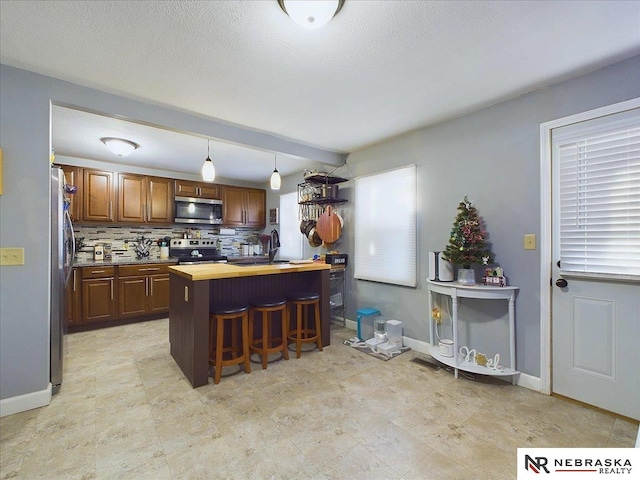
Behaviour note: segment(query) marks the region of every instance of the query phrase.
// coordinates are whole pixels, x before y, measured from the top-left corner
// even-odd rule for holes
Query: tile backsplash
[[[141,226],[105,225],[73,225],[77,244],[81,241],[83,245],[77,253],[76,260],[81,262],[93,260],[94,245],[107,243],[111,244],[112,255],[114,259],[119,258],[136,258],[132,243],[142,237],[153,240],[153,244],[150,250],[150,257],[158,257],[161,249],[155,241],[167,236],[171,238],[183,238],[184,234],[188,232],[187,228],[177,225],[156,227],[145,225]],[[259,243],[260,230],[235,230],[235,235],[220,235],[218,227],[202,226],[190,229],[195,239],[198,230],[202,239],[220,240],[222,245],[222,254],[227,256],[240,255],[240,250],[233,245],[246,243],[255,244]]]

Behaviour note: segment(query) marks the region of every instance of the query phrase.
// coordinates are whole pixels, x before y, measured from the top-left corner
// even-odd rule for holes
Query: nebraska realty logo
[[[584,479],[621,476],[627,478],[640,478],[640,449],[628,448],[518,448],[517,453],[517,479],[538,478],[562,478],[566,479],[577,478]]]

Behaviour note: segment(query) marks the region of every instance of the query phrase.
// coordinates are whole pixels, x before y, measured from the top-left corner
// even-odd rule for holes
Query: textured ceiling
[[[499,102],[640,53],[640,1],[456,1],[346,1],[341,11],[327,26],[314,31],[295,26],[274,1],[13,1],[1,0],[0,5],[0,62],[117,94],[229,122],[336,152],[350,152],[399,134]]]

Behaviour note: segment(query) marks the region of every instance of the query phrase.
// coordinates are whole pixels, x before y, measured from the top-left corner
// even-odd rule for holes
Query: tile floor
[[[192,389],[169,354],[167,319],[69,335],[64,386],[49,406],[0,419],[0,478],[30,479],[367,479],[470,479],[482,471],[482,478],[515,479],[516,447],[633,447],[638,426],[615,417],[485,377],[481,380],[455,379],[450,371],[435,371],[414,361],[410,351],[385,363],[341,344],[354,333],[340,327],[332,328],[332,344],[323,351],[306,352],[301,359],[275,362],[264,371],[254,363],[250,375],[243,373],[223,378],[220,384]]]

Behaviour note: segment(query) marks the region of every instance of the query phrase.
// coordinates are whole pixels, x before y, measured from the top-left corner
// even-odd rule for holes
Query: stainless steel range
[[[225,263],[228,257],[221,255],[220,251],[216,248],[216,241],[207,239],[172,239],[170,242],[170,249],[169,253],[171,257],[178,258],[178,265],[185,265],[201,263]]]

